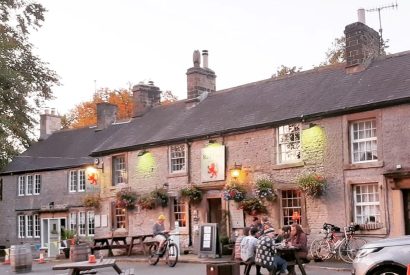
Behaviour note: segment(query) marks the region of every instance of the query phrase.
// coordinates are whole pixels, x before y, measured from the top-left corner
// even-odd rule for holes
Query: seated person
[[[244,274],[249,275],[252,265],[255,264],[255,255],[257,243],[258,240],[255,236],[258,231],[258,229],[254,227],[250,231],[250,236],[247,236],[242,239],[240,246],[240,252],[242,261],[246,263],[247,264],[245,268]],[[262,266],[256,265],[256,271],[257,271],[256,275],[261,275],[260,271],[261,267]]]
[[[275,243],[280,243],[284,241],[287,241],[290,237],[291,226],[290,225],[286,225],[282,227],[279,233],[276,237]]]
[[[264,235],[260,237],[257,243],[256,253],[255,260],[256,265],[259,265],[267,269],[271,272],[273,271],[280,270],[281,274],[288,274],[287,267],[287,263],[284,259],[279,256],[275,254],[274,241],[274,229],[271,227],[267,229],[265,224]]]
[[[158,242],[159,242],[159,246],[157,252],[158,255],[161,255],[161,252],[163,248],[165,242],[167,238],[168,231],[165,230],[164,222],[165,220],[165,216],[161,214],[158,218],[157,222],[154,224],[153,229],[154,240]]]
[[[250,227],[245,227],[243,230],[243,235],[238,236],[235,241],[234,251],[233,255],[234,259],[235,260],[239,262],[242,261],[241,256],[241,242],[243,238],[249,235]]]
[[[290,236],[288,244],[298,249],[299,250],[295,253],[302,261],[308,261],[307,258],[308,253],[307,240],[307,236],[304,232],[302,228],[299,224],[295,223],[291,225],[291,229]],[[293,266],[289,266],[288,269],[291,274],[295,274],[295,267]]]

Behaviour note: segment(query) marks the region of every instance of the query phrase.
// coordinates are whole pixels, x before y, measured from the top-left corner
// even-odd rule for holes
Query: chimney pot
[[[365,13],[365,9],[363,8],[361,8],[357,10],[358,20],[358,22],[365,24],[366,24]]]
[[[153,86],[154,86],[154,82],[153,81],[150,81],[149,80],[148,85]]]
[[[203,50],[202,52],[203,62],[203,66],[204,68],[208,68],[208,52],[207,50]]]
[[[200,67],[200,52],[199,50],[195,50],[193,53],[193,61],[194,67]]]

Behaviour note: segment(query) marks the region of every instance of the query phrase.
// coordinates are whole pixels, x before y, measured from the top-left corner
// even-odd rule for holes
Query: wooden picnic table
[[[107,249],[108,251],[108,256],[113,256],[112,248],[113,249],[124,249],[128,250],[129,245],[127,243],[127,236],[117,236],[113,237],[108,237],[94,238],[94,244],[91,248],[91,252],[93,255],[95,250],[103,250]]]
[[[146,238],[151,237],[153,237],[153,234],[143,234],[139,235],[131,236],[131,241],[129,245],[128,256],[130,256],[132,252],[133,247],[136,245],[136,246],[140,246],[142,251],[143,251],[144,255],[146,255],[146,251],[144,242]],[[135,242],[136,241],[138,242]]]
[[[303,261],[299,256],[297,252],[301,250],[299,249],[294,247],[286,246],[276,246],[276,249],[279,255],[284,257],[287,261],[289,266],[293,264],[298,266],[302,274],[302,275],[306,275],[306,272],[303,265]],[[288,274],[292,275],[291,273]]]
[[[122,271],[118,266],[115,259],[103,259],[102,261],[98,260],[94,263],[90,263],[89,261],[76,262],[72,262],[63,264],[56,265],[51,268],[54,270],[69,270],[69,275],[79,275],[81,271],[87,271],[93,269],[103,268],[108,267],[112,267],[117,273],[121,275]]]

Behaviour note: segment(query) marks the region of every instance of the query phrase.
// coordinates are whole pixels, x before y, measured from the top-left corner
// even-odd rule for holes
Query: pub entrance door
[[[219,228],[219,233],[220,231],[222,236],[226,234],[226,227],[225,222],[223,218],[222,211],[222,202],[221,198],[208,198],[208,222],[211,223],[217,223]]]
[[[403,208],[405,228],[405,233],[406,235],[410,235],[410,189],[402,189],[403,197]]]

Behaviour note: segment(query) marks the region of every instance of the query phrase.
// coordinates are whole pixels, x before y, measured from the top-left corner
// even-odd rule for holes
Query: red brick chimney
[[[106,128],[115,122],[117,116],[118,106],[116,105],[105,102],[103,102],[97,104],[97,129],[95,130],[101,130]]]
[[[370,65],[372,61],[375,57],[379,56],[380,50],[380,37],[377,31],[376,31],[361,22],[357,22],[346,26],[344,31],[346,39],[346,73],[354,73],[362,71],[366,69]]]
[[[61,116],[59,116],[54,108],[51,108],[51,114],[49,109],[45,109],[44,114],[40,114],[40,135],[39,140],[44,140],[48,138],[52,133],[61,129]]]
[[[155,86],[153,81],[149,81],[148,84],[149,85],[141,83],[134,86],[132,90],[133,94],[134,106],[133,117],[143,116],[148,110],[155,106],[160,104],[161,94],[159,87]]]
[[[204,49],[202,53],[203,61],[203,67],[200,67],[200,54],[199,50],[195,50],[193,54],[193,59],[194,67],[188,69],[186,74],[187,74],[187,99],[193,99],[198,97],[205,92],[214,92],[216,89],[215,81],[216,77],[215,72],[208,68],[208,51]]]

